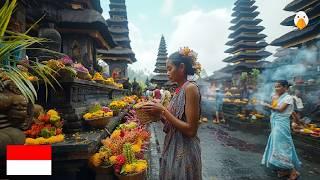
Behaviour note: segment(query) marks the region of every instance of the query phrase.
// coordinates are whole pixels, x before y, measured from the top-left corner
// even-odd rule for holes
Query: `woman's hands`
[[[261,105],[265,107],[270,109],[271,110],[276,110],[276,108],[275,108],[271,105],[267,103],[263,102],[261,102]]]
[[[143,109],[147,112],[151,113],[155,113],[159,114],[163,112],[166,108],[158,101],[157,100],[153,100],[153,101],[143,106],[142,109]]]

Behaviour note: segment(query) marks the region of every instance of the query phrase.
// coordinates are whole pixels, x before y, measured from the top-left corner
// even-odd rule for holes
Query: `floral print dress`
[[[193,137],[191,138],[184,135],[168,122],[167,121],[163,130],[167,133],[164,142],[164,146],[162,156],[160,162],[160,180],[202,180],[202,169],[201,156],[200,141],[198,137]],[[184,87],[191,82],[186,82],[181,88],[180,92],[174,95],[169,105],[169,110],[174,116],[183,121],[186,121],[185,112],[185,92]],[[200,107],[200,101],[199,104]]]

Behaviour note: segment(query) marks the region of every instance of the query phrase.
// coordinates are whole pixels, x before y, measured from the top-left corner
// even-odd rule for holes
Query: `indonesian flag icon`
[[[7,148],[7,175],[51,175],[52,173],[52,149],[50,145],[8,145]]]

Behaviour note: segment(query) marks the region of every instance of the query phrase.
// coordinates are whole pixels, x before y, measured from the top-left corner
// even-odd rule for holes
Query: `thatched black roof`
[[[228,57],[223,60],[225,62],[232,63],[230,62],[235,62],[241,59],[258,60],[265,58],[271,55],[271,53],[266,51],[260,51],[258,52],[239,52],[238,54]]]
[[[239,64],[231,65],[227,66],[224,70],[224,72],[228,73],[230,72],[234,72],[240,70],[238,71],[243,71],[247,69],[263,69],[266,65],[267,64],[271,63],[267,61],[259,61],[254,63],[250,63],[240,62]]]
[[[233,30],[235,29],[242,24],[247,24],[256,25],[260,23],[261,22],[263,21],[260,19],[256,19],[252,20],[252,18],[240,17],[238,17],[233,19],[232,18],[231,23],[236,24],[228,29]]]
[[[233,12],[231,16],[236,17],[250,17],[254,18],[258,16],[260,13],[261,12],[253,12],[247,11],[249,12],[243,11],[237,11],[239,12],[235,11],[237,12]]]
[[[233,4],[236,5],[240,5],[238,6],[242,5],[246,5],[250,6],[254,4],[256,2],[253,0],[238,0]]]
[[[226,45],[233,45],[238,42],[242,40],[252,40],[259,41],[265,38],[266,37],[268,37],[264,34],[249,34],[242,33],[238,34],[235,38],[234,36],[234,39],[227,42]]]
[[[309,26],[302,30],[298,30],[298,29],[292,31],[282,36],[271,42],[271,45],[276,46],[284,46],[289,43],[292,42],[302,40],[307,37],[311,36],[313,34],[320,34],[320,30],[319,32],[320,26],[320,20],[319,22],[313,25]]]
[[[75,29],[77,28],[86,29],[98,30],[111,47],[115,47],[116,45],[113,39],[108,30],[108,26],[105,20],[101,14],[97,11],[89,9],[81,10],[60,9],[62,10],[58,10],[59,27],[65,27]]]
[[[288,56],[292,56],[297,53],[297,49],[287,48],[278,48],[277,50],[276,48],[276,52],[272,55],[275,57],[281,57]]]
[[[162,81],[168,81],[168,77],[167,74],[161,73],[162,74],[158,74],[154,76],[151,78],[151,82]]]
[[[245,6],[241,5],[243,6],[236,6],[231,10],[236,11],[236,10],[245,11],[251,11],[252,12],[258,8],[257,6],[250,6],[252,7]]]
[[[108,55],[110,57],[128,57],[123,59],[127,60],[130,63],[136,62],[136,60],[134,52],[133,53],[132,49],[122,47],[118,46],[109,50],[99,49],[97,51],[98,54],[101,54],[107,57],[102,59],[107,59]]]
[[[319,17],[320,9],[320,1],[316,3],[313,7],[306,10],[305,9],[305,13],[308,15],[309,21],[309,25],[315,24],[320,21],[320,15]],[[295,26],[294,21],[294,19],[295,15],[293,15],[285,19],[281,22],[281,25],[288,26]]]
[[[209,76],[209,78],[207,79],[212,80],[219,80],[230,79],[232,78],[232,74],[230,73],[223,72],[225,71],[223,70],[227,68],[226,67],[218,71],[215,71],[213,75]]]
[[[265,48],[265,47],[269,44],[265,42],[253,43],[241,41],[241,42],[234,45],[234,47],[230,48],[224,52],[227,53],[231,53],[237,51],[235,50],[244,49],[248,49],[248,50]]]
[[[289,11],[296,11],[300,10],[305,6],[313,3],[319,0],[294,0],[288,4],[287,5],[284,9],[284,10]]]
[[[247,25],[243,25],[239,26],[235,31],[234,29],[234,32],[229,35],[228,38],[232,38],[236,37],[239,33],[243,32],[247,32],[258,33],[264,30],[265,28],[263,26]]]

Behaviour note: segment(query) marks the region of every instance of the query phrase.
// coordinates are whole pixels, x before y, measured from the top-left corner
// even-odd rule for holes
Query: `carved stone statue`
[[[22,130],[27,130],[31,125],[33,121],[33,118],[38,116],[41,111],[43,111],[42,107],[38,105],[33,105],[23,96],[19,90],[12,81],[8,80],[0,83],[1,84],[0,88],[0,156],[4,155],[7,144],[24,144],[25,140],[25,136]]]
[[[42,44],[42,48],[45,48],[53,51],[60,52],[61,50],[61,36],[59,32],[54,28],[54,24],[49,22],[48,27],[44,27],[39,29],[39,34],[37,35],[41,38],[44,38],[50,40],[47,42],[43,42]],[[52,53],[44,52],[40,52],[40,60],[46,60],[50,59],[53,55]]]

